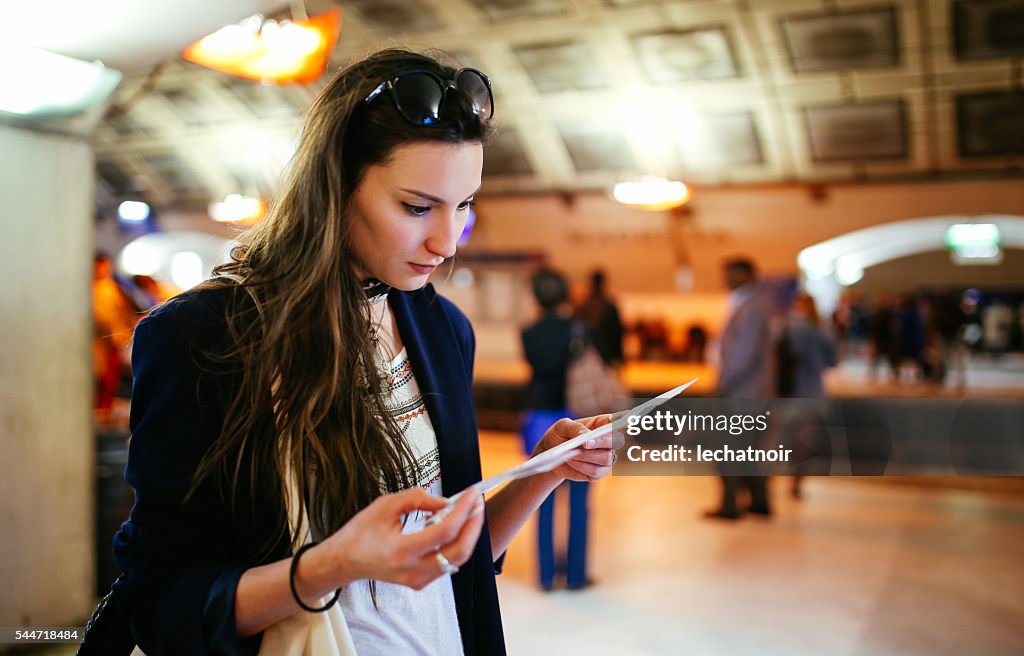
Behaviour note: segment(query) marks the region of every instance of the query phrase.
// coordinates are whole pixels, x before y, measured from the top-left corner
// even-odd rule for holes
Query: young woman
[[[512,482],[485,502],[478,494],[464,494],[441,522],[425,525],[425,518],[448,505],[446,498],[482,479],[471,385],[475,338],[466,317],[427,283],[428,275],[453,254],[481,179],[482,149],[494,110],[489,80],[475,69],[452,69],[426,56],[391,49],[345,68],[328,84],[309,111],[294,160],[267,218],[252,231],[214,279],[155,310],[135,330],[131,449],[125,477],[136,490],[136,506],[115,538],[115,556],[124,573],[109,599],[146,656],[272,653],[305,641],[296,653],[502,654],[504,647],[494,579],[509,542],[528,517],[562,480],[593,480],[608,474],[612,460],[611,438],[597,440],[551,473]],[[555,423],[538,443],[538,453],[608,421],[603,417]]]

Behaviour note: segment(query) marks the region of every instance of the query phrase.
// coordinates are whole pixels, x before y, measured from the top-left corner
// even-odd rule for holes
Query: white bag
[[[301,610],[264,630],[259,656],[356,656],[356,650],[343,613],[339,604],[335,603],[326,612],[312,613]],[[311,541],[308,517],[304,504],[298,502],[297,485],[290,467],[287,472],[289,486],[288,507],[289,514],[301,512],[301,519],[298,532],[305,535],[304,543]],[[312,606],[321,607],[330,601],[333,591]]]

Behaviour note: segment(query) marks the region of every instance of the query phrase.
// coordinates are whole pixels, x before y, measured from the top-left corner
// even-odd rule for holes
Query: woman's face
[[[354,246],[365,266],[358,272],[359,276],[376,278],[395,288],[410,291],[425,286],[428,275],[447,258],[456,254],[456,242],[465,226],[474,195],[480,187],[483,157],[481,143],[470,142],[454,144],[441,142],[427,141],[406,144],[396,148],[387,162],[369,167],[354,195],[351,211]]]

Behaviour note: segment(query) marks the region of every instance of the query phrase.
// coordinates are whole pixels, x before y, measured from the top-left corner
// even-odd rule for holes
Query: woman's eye
[[[476,202],[473,198],[464,202],[458,206],[458,210],[466,210],[476,205]]]
[[[429,212],[430,208],[429,206],[424,206],[416,205],[408,203],[403,203],[403,205],[410,214],[414,216],[422,216]]]

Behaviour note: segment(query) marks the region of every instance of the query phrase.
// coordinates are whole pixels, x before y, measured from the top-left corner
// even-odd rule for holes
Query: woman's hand
[[[560,479],[567,479],[577,481],[593,481],[605,477],[610,471],[615,459],[614,450],[622,446],[623,440],[621,434],[611,433],[592,441],[586,442],[576,456],[549,472]],[[609,413],[576,420],[565,418],[558,421],[550,427],[535,448],[532,455],[537,455],[549,449],[589,431],[611,422],[613,418]]]
[[[447,499],[429,494],[422,488],[417,487],[380,497],[356,515],[322,544],[328,551],[329,560],[345,582],[362,579],[371,579],[391,582],[419,590],[444,573],[436,554],[441,553],[452,565],[461,566],[468,561],[478,540],[484,519],[484,500],[482,495],[464,494],[444,519],[415,533],[402,534],[402,516],[416,510],[435,512],[447,506]]]

